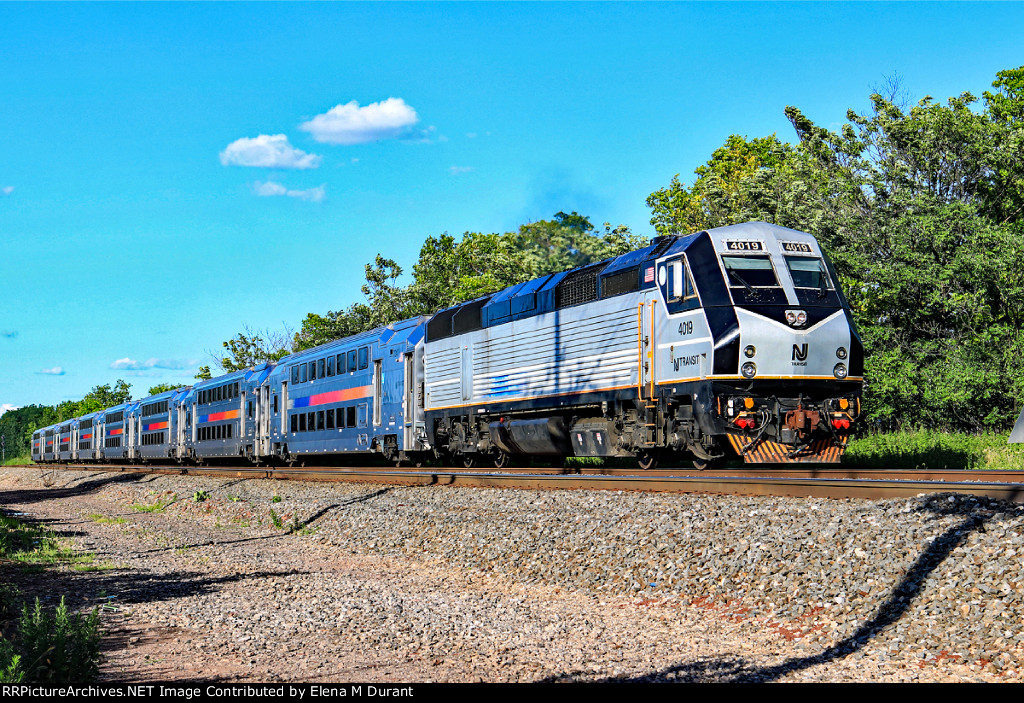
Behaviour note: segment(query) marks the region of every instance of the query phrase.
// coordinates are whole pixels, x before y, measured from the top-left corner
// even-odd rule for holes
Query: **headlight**
[[[741,373],[744,377],[749,379],[753,378],[756,374],[756,365],[752,362],[745,362],[741,367]]]
[[[843,347],[839,347],[836,351],[837,358],[842,359],[846,359],[847,355],[847,350]]]
[[[756,353],[756,348],[752,345],[747,345],[744,349],[744,353],[747,358],[753,358]]]
[[[787,324],[793,327],[801,327],[805,325],[807,321],[807,313],[803,310],[785,310],[785,317]]]
[[[845,379],[848,373],[845,364],[841,363],[837,363],[833,370],[834,376],[839,379]]]

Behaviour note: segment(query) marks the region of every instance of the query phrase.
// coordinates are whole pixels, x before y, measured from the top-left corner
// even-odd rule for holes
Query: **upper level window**
[[[368,368],[368,347],[360,347],[358,351],[359,357],[359,367],[358,365],[359,370]]]

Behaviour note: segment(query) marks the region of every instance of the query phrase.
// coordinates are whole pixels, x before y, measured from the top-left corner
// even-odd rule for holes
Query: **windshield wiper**
[[[757,291],[742,278],[735,270],[730,268],[728,270],[731,277],[732,277],[747,289],[753,299],[760,299],[760,293]]]

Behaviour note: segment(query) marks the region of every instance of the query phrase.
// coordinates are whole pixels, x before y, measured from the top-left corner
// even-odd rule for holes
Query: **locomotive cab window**
[[[727,274],[730,287],[778,287],[779,283],[769,256],[733,256],[723,255],[722,259]]]
[[[796,288],[810,288],[822,290],[829,290],[833,288],[823,261],[819,258],[813,257],[785,256],[786,262],[793,279]]]
[[[686,261],[681,258],[667,263],[667,293],[666,298],[668,302],[676,302],[687,299],[696,298],[696,291]]]
[[[723,255],[721,259],[725,270],[728,285],[734,304],[784,304],[786,300],[785,293],[782,289],[771,259],[769,255]]]

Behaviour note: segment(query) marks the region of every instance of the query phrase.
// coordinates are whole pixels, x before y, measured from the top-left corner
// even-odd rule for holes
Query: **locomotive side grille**
[[[452,325],[454,334],[461,334],[483,328],[481,310],[490,298],[487,298],[464,304],[458,308],[454,316]]]
[[[639,267],[632,267],[623,271],[607,275],[602,278],[601,287],[602,298],[606,298],[622,294],[639,290]]]
[[[434,341],[448,337],[452,335],[452,318],[460,308],[452,308],[438,313],[427,323],[426,332],[426,341]]]
[[[567,274],[557,286],[555,293],[555,308],[562,308],[597,300],[597,278],[601,270],[605,268],[608,262],[600,262],[593,265],[573,271]]]

